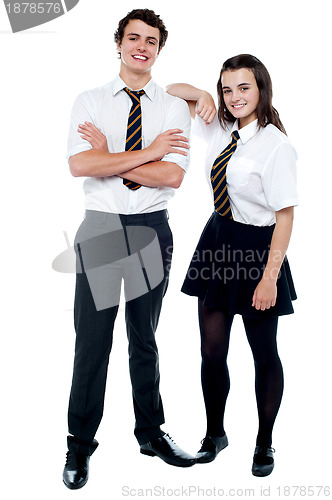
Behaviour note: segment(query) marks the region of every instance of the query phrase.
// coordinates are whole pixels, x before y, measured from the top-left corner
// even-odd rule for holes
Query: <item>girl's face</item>
[[[252,71],[246,68],[242,68],[234,71],[224,71],[221,80],[224,101],[228,110],[235,118],[239,120],[239,128],[246,126],[257,118],[257,114],[256,110],[259,102],[259,91],[255,77]]]

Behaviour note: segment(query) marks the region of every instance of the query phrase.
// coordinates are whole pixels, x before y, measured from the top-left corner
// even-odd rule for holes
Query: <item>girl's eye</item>
[[[248,90],[248,87],[242,87],[241,90],[244,91]]]
[[[229,93],[231,91],[229,90],[225,90],[223,91],[224,95]]]

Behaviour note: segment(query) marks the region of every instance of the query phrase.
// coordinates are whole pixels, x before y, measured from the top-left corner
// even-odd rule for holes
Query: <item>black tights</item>
[[[227,363],[227,357],[229,345],[230,332],[234,316],[217,309],[208,309],[199,299],[199,319],[201,334],[201,349],[202,359],[201,378],[207,418],[207,435],[214,436],[223,436],[225,432],[223,425],[225,407],[230,385],[230,381]],[[278,317],[258,319],[251,319],[242,317],[248,341],[252,350],[255,366],[255,387],[259,421],[259,426],[256,445],[261,446],[272,446],[272,430],[281,402],[283,391],[283,371],[277,348],[276,338]]]

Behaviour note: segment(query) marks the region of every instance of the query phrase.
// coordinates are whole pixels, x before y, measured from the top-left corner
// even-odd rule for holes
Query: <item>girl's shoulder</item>
[[[262,143],[262,147],[270,151],[278,151],[279,149],[286,150],[294,150],[294,147],[287,135],[280,130],[273,124],[269,124],[265,127],[260,128],[256,135],[257,141]]]
[[[286,134],[279,130],[276,126],[272,124],[268,124],[266,127],[262,127],[257,134],[258,139],[260,135],[260,140],[262,140],[263,146],[268,151],[271,158],[274,157],[284,156],[285,155],[297,159],[297,154],[296,150]]]
[[[270,138],[276,145],[285,143],[290,144],[290,141],[286,134],[279,129],[274,125],[273,124],[269,124],[265,127],[261,128],[261,130],[263,134],[266,138]]]
[[[217,137],[220,138],[224,135],[229,135],[231,129],[234,124],[230,124],[230,128],[223,129],[220,124],[217,115],[216,115],[211,123],[207,125],[202,118],[196,115],[194,121],[193,134],[198,136],[208,143],[212,141]]]

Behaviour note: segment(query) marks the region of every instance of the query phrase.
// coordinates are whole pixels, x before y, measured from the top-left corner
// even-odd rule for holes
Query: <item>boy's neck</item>
[[[151,77],[151,72],[149,72],[142,74],[138,74],[128,71],[121,67],[119,76],[125,83],[125,84],[133,90],[136,90],[141,89],[150,81]]]

